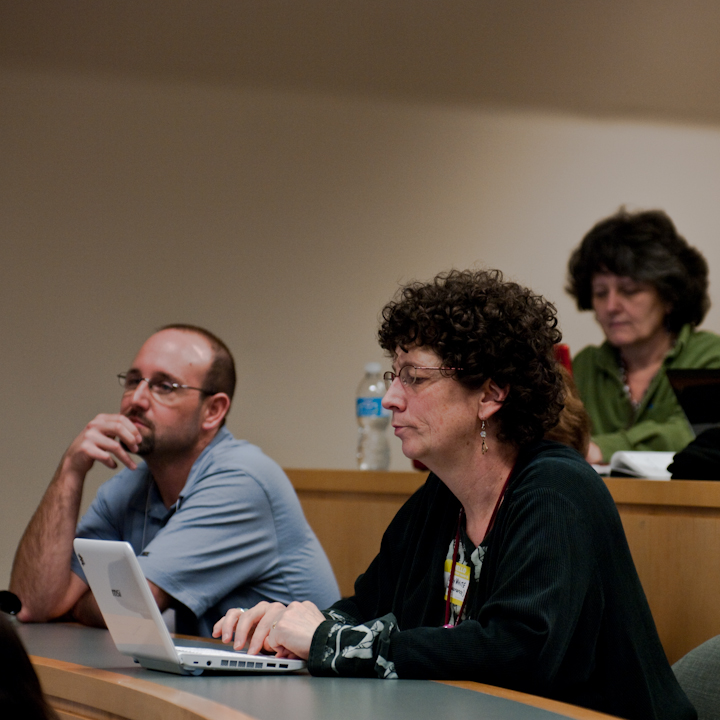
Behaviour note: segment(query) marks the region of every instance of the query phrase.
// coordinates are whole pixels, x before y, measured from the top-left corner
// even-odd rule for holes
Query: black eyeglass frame
[[[417,377],[416,372],[410,372],[411,368],[413,371],[422,370],[441,370],[454,371],[463,370],[463,368],[447,367],[444,366],[436,367],[404,365],[397,374],[392,371],[388,371],[383,374],[383,379],[387,390],[389,390],[395,378],[399,378],[403,387],[409,387],[415,384]],[[449,374],[444,377],[451,377]]]

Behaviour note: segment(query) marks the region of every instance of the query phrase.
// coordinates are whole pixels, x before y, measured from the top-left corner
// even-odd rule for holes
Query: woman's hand
[[[238,608],[232,609],[214,625],[212,633],[213,637],[221,637],[223,643],[233,642],[234,650],[240,650],[248,646],[248,653],[256,654],[263,650],[273,653],[273,649],[266,641],[274,624],[287,608],[281,603],[274,603],[262,602],[252,608],[245,610]]]
[[[587,462],[591,464],[603,464],[603,457],[602,452],[598,445],[593,442],[592,441],[589,445],[586,457]]]
[[[310,601],[292,602],[278,620],[274,624],[273,629],[268,639],[270,645],[277,650],[278,657],[298,657],[305,660],[308,658],[313,637],[320,624],[326,620],[321,611]]]
[[[293,602],[286,607],[280,603],[271,603],[263,602],[248,610],[232,609],[213,627],[213,637],[221,637],[224,644],[233,641],[233,649],[240,650],[249,642],[247,653],[256,654],[262,650],[276,653],[278,657],[307,659],[314,633],[325,618],[313,603],[306,601],[301,603]]]

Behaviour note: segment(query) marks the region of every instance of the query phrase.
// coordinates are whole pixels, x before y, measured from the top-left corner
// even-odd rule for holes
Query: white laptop
[[[226,672],[290,672],[303,669],[306,664],[303,660],[281,659],[268,655],[252,655],[223,648],[220,644],[191,640],[174,642],[159,610],[131,545],[126,542],[75,538],[74,548],[113,640],[121,653],[128,655],[145,668],[181,674],[199,675],[206,670]]]

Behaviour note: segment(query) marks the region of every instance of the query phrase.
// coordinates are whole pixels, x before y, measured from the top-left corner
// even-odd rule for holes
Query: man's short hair
[[[162,326],[157,332],[168,330],[176,330],[198,334],[203,337],[209,342],[214,354],[212,362],[208,370],[203,384],[206,391],[210,394],[221,392],[227,394],[232,402],[236,384],[236,373],[234,359],[227,345],[213,333],[206,329],[192,324],[175,323]]]

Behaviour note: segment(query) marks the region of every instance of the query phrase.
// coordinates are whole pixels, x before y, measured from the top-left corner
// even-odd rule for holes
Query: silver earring
[[[482,419],[481,429],[480,436],[482,440],[481,450],[483,455],[487,453],[488,449],[489,449],[486,443],[485,439],[487,435],[486,430],[486,424],[484,419]]]

